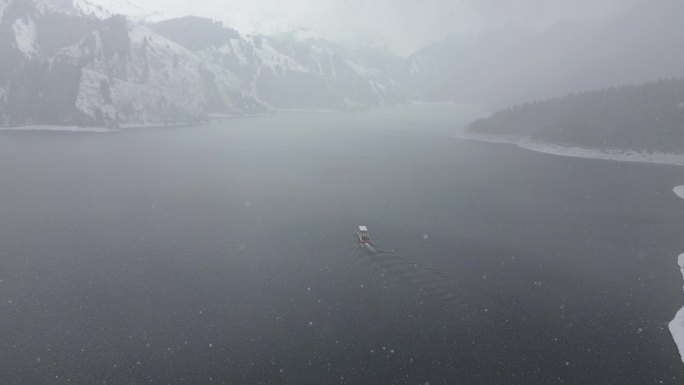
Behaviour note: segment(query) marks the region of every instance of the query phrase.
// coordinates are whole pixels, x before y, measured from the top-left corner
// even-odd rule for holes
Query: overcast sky
[[[269,34],[300,28],[317,30],[328,38],[384,47],[400,54],[407,54],[428,43],[442,39],[449,35],[459,36],[476,34],[486,29],[508,23],[524,24],[536,28],[542,28],[560,19],[581,20],[601,18],[623,10],[639,0],[286,0],[89,0],[95,3],[122,13],[146,15],[151,19],[167,18],[188,15],[204,16],[223,21],[228,25],[246,34],[254,33]]]

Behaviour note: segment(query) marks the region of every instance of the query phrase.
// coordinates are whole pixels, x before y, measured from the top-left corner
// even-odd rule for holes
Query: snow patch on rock
[[[256,56],[260,58],[263,65],[273,68],[281,66],[290,71],[299,72],[308,72],[303,66],[294,60],[292,58],[281,53],[275,49],[265,40],[261,45],[261,49],[255,49]]]
[[[357,74],[361,76],[368,77],[372,76],[373,74],[371,70],[360,65],[352,61],[347,61],[350,66],[356,73]]]
[[[230,43],[223,47],[222,46],[221,52],[228,53],[236,57],[240,66],[245,66],[249,64],[245,53],[243,50],[242,45],[245,44],[243,40],[237,39],[230,39]]]
[[[1,21],[4,15],[4,13],[7,8],[8,7],[11,0],[0,0],[0,21]]]
[[[161,36],[149,28],[141,25],[133,25],[130,31],[130,39],[133,44],[144,44],[146,39],[148,44],[156,48],[169,50],[176,54],[193,55],[190,51],[178,44]]]
[[[37,11],[42,14],[53,13],[73,14],[77,12],[77,10],[74,6],[72,0],[33,0],[35,6]]]
[[[155,11],[148,7],[144,7],[131,0],[99,0],[95,1],[87,0],[73,0],[74,6],[86,14],[94,14],[99,17],[105,18],[114,15],[119,14],[126,15],[133,20],[140,21],[150,19],[162,19],[171,17],[164,11]]]
[[[76,108],[80,111],[91,117],[95,117],[97,113],[101,113],[106,120],[113,120],[116,115],[114,107],[110,104],[105,102],[101,92],[101,82],[106,82],[108,78],[102,74],[85,68],[82,72],[81,80],[76,101]]]
[[[85,132],[100,133],[113,132],[118,131],[100,127],[90,127],[68,126],[42,125],[25,125],[27,126],[4,127],[0,127],[0,130],[9,131],[53,131],[76,132]]]
[[[31,18],[23,18],[16,20],[12,27],[15,37],[16,47],[29,58],[37,54],[36,43],[36,31],[35,24]]]
[[[83,13],[89,15],[93,15],[99,18],[105,19],[114,15],[114,13],[109,10],[104,8],[100,5],[95,4],[90,1],[86,0],[73,0],[74,6]]]

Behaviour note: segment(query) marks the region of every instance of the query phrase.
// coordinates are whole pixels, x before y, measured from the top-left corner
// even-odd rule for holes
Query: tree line
[[[678,78],[637,85],[628,85],[584,92],[546,100],[526,103],[498,111],[489,117],[472,122],[467,128],[468,132],[523,137],[539,141],[588,147],[630,149],[639,151],[684,153],[684,79]]]

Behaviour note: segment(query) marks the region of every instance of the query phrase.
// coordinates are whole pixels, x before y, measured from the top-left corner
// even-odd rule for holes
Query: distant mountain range
[[[524,102],[605,87],[642,83],[667,78],[684,76],[684,22],[684,0],[649,0],[638,7],[605,19],[582,22],[559,22],[540,32],[521,25],[508,25],[489,31],[472,40],[451,38],[424,48],[410,56],[406,70],[413,76],[405,76],[407,88],[429,100],[458,100],[485,105],[494,109]]]
[[[111,126],[131,124],[198,121],[213,114],[250,114],[280,109],[350,109],[402,103],[412,100],[475,103],[494,108],[530,100],[601,87],[684,75],[684,51],[678,47],[684,39],[684,26],[677,17],[684,13],[684,3],[673,0],[656,0],[654,4],[666,4],[673,12],[636,10],[607,22],[561,23],[542,33],[511,27],[491,31],[468,43],[454,38],[428,46],[407,58],[365,50],[356,50],[301,32],[269,36],[246,36],[217,22],[193,16],[150,24],[140,23],[110,13],[84,0],[0,0],[0,126],[39,124]]]

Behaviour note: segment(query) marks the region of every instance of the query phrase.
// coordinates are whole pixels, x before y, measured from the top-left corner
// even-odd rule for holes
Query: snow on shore
[[[583,158],[633,162],[651,163],[684,166],[684,155],[668,153],[652,152],[641,152],[632,150],[589,148],[575,146],[555,144],[533,141],[525,138],[505,136],[465,133],[453,137],[458,139],[500,143],[512,144],[524,149],[560,156]]]
[[[179,122],[177,123],[130,123],[120,124],[118,128],[92,127],[69,126],[49,125],[31,125],[8,127],[0,127],[0,131],[41,131],[64,132],[107,133],[118,132],[122,130],[129,129],[157,128],[174,127],[178,127],[202,124],[203,123],[185,122]]]
[[[684,186],[678,186],[674,188],[673,191],[677,196],[683,199],[684,199]]]
[[[682,307],[676,314],[673,320],[668,325],[671,334],[677,346],[683,363],[684,363],[684,307]],[[673,190],[676,195],[683,199],[684,199],[684,186],[676,186]],[[684,278],[684,254],[679,254],[678,261],[683,278]]]
[[[676,314],[673,320],[668,324],[670,332],[677,346],[683,363],[684,363],[684,307],[676,313]],[[680,254],[678,258],[678,263],[684,279],[684,254]]]
[[[0,131],[54,131],[77,132],[85,132],[104,133],[118,131],[102,127],[89,127],[67,126],[45,125],[25,125],[27,126],[4,127],[0,127]]]

